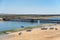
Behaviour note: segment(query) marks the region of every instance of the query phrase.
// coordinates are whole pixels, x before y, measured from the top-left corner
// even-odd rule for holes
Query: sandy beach
[[[60,28],[58,24],[58,28],[57,26],[58,30],[52,29],[54,30],[48,30],[50,29],[46,30],[41,30],[41,28],[35,28],[31,30],[33,31],[29,32],[25,31],[27,30],[16,32],[4,35],[3,37],[1,34],[0,39],[1,40],[60,40]],[[21,32],[21,35],[19,35],[19,32]]]

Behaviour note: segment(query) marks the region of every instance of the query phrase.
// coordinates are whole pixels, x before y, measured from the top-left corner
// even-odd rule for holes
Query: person
[[[50,30],[53,30],[55,28],[51,27]]]
[[[21,26],[21,28],[24,28],[24,26]]]
[[[25,31],[30,32],[32,31],[29,29]]]
[[[55,28],[55,30],[58,30],[58,28]]]
[[[20,31],[19,35],[23,34],[21,33]]]

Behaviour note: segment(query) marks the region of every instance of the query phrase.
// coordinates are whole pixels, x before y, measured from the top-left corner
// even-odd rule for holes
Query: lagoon
[[[4,22],[0,22],[0,31],[9,30],[17,28],[21,28],[21,26],[27,27],[31,26],[35,26],[39,24],[36,22],[31,23],[33,22],[25,22],[13,21],[2,21]]]
[[[56,23],[60,21],[60,19],[58,18],[52,18],[54,19],[51,18],[47,20],[39,20],[36,22],[23,21],[24,22],[20,21],[6,21],[0,22],[0,31],[9,30],[17,28],[21,28],[21,26],[27,27],[40,25],[42,24],[51,23]]]

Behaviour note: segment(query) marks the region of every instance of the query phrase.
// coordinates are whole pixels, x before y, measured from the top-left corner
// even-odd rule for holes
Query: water
[[[30,26],[35,26],[39,24],[37,23],[33,22],[35,23],[28,22],[24,22],[12,21],[6,21],[4,22],[0,22],[0,31],[8,30],[17,28],[21,28],[21,26],[27,27]]]
[[[56,23],[54,21],[50,21],[51,20],[60,20],[60,18],[51,18],[47,19],[50,20],[48,21],[44,20],[46,21],[42,20],[38,20],[38,21],[33,23],[31,22],[23,22],[19,21],[21,22],[17,21],[8,21],[0,22],[0,31],[8,30],[17,28],[21,28],[21,26],[27,27],[32,26],[36,26],[42,24],[46,23],[44,24],[48,23]],[[56,22],[57,22],[58,21],[56,21]]]

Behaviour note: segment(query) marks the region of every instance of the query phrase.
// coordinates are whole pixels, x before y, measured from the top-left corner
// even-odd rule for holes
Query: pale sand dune
[[[57,30],[48,30],[50,29],[46,30],[42,30],[39,28],[32,29],[32,31],[31,32],[21,31],[19,31],[23,33],[20,35],[17,34],[20,32],[17,32],[11,33],[6,36],[2,37],[0,37],[0,40],[60,40],[60,32],[60,27],[58,27],[59,29]]]

